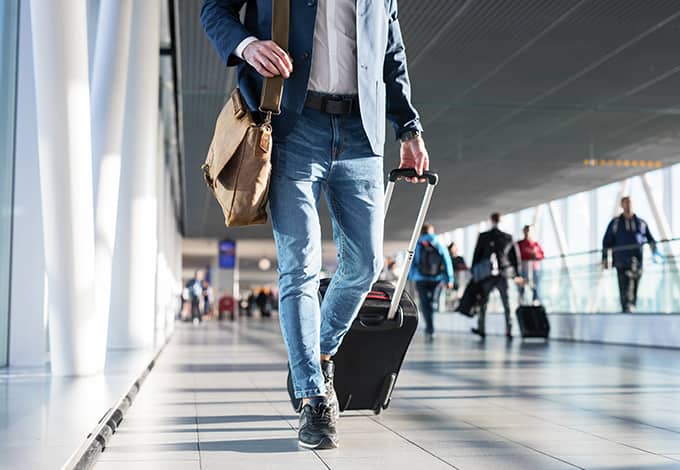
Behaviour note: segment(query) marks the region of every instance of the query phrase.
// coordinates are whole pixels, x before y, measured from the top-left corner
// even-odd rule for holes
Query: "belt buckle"
[[[352,110],[352,98],[348,97],[340,96],[341,97],[323,96],[323,107],[325,112],[331,114],[349,114]]]

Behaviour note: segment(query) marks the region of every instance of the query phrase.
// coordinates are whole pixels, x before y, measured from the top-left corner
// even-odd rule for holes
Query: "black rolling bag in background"
[[[386,281],[378,281],[372,288],[333,360],[335,365],[335,374],[334,383],[341,410],[360,410],[369,409],[378,414],[389,405],[392,392],[403,361],[418,324],[418,310],[414,301],[404,290],[418,238],[428,210],[433,192],[438,180],[437,173],[425,172],[424,176],[428,182],[408,247],[408,256],[395,285]],[[385,216],[388,209],[395,183],[399,177],[416,177],[415,170],[398,169],[390,172],[385,197]],[[320,295],[324,293],[328,280],[323,280]]]
[[[333,360],[335,366],[334,383],[341,411],[350,410],[372,410],[376,414],[387,408],[403,361],[418,324],[418,310],[414,301],[404,289],[416,246],[438,177],[436,173],[426,171],[423,176],[429,181],[408,247],[408,256],[396,284],[386,281],[378,281],[372,288]],[[399,177],[416,177],[413,169],[398,169],[390,172],[385,197],[385,216],[388,209],[395,183]],[[320,285],[320,300],[325,295],[330,279],[322,279]],[[291,402],[295,409],[299,400],[290,395]],[[293,385],[289,383],[289,395]]]
[[[541,305],[523,305],[524,300],[524,296],[520,294],[520,305],[516,311],[516,315],[519,325],[522,337],[525,338],[543,338],[547,339],[549,337],[550,327],[545,308]],[[528,286],[532,291],[535,287],[534,270],[534,260],[528,260],[525,268]]]
[[[550,326],[545,309],[542,305],[536,306],[528,306],[519,306],[516,311],[516,315],[523,338],[549,338]]]

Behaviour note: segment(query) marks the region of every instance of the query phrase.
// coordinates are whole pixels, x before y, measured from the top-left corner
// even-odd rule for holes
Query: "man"
[[[655,241],[646,222],[633,213],[631,197],[623,197],[621,200],[622,214],[612,219],[608,226],[603,239],[602,264],[604,269],[609,268],[608,257],[608,250],[613,250],[613,265],[617,271],[621,306],[624,313],[632,313],[636,306],[638,286],[642,275],[643,255],[642,247],[645,242],[649,242],[652,252],[656,251]]]
[[[511,235],[502,231],[498,228],[501,218],[501,213],[492,213],[490,218],[492,227],[489,231],[480,233],[475,248],[472,261],[473,271],[475,271],[475,266],[483,263],[489,265],[488,274],[482,279],[474,279],[479,283],[484,296],[482,302],[478,319],[478,327],[470,329],[474,333],[485,339],[485,320],[488,298],[492,289],[497,289],[501,297],[505,315],[506,333],[507,340],[512,340],[512,326],[508,293],[508,278],[514,277],[516,283],[521,283],[521,279],[518,275],[518,259],[514,242]]]
[[[263,77],[282,75],[285,80],[281,114],[273,119],[272,177],[270,191],[270,207],[279,260],[280,322],[287,349],[295,397],[301,399],[299,443],[306,448],[331,448],[337,446],[336,421],[339,409],[333,386],[333,365],[331,360],[381,269],[383,226],[383,155],[386,113],[401,141],[401,168],[414,168],[419,175],[429,167],[419,116],[411,103],[405,52],[400,30],[396,0],[325,0],[291,1],[289,48],[287,52],[271,41],[272,3],[265,0],[205,0],[200,14],[203,26],[221,58],[229,65],[238,65],[238,84],[251,110],[257,109]],[[321,268],[321,234],[317,205],[322,191],[329,206],[338,252],[338,267],[320,307],[318,300],[319,273]],[[246,3],[245,23],[239,20],[239,9]]]
[[[439,297],[435,294],[441,285],[445,284],[449,289],[453,288],[453,265],[448,251],[436,238],[434,226],[430,224],[424,224],[415,250],[413,262],[410,269],[409,278],[415,282],[420,302],[421,310],[426,323],[425,337],[427,342],[431,342],[434,338],[434,326],[433,321],[435,300]]]
[[[523,228],[524,239],[518,242],[518,248],[520,253],[521,265],[521,276],[523,280],[519,285],[520,302],[524,301],[525,285],[528,284],[532,291],[532,302],[537,305],[540,301],[538,293],[538,287],[540,279],[540,261],[544,259],[544,253],[541,246],[537,241],[533,240],[531,226],[526,224]]]

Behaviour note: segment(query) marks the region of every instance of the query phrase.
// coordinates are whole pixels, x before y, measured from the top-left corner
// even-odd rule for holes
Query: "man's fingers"
[[[259,58],[258,56],[259,62],[263,68],[267,70],[271,75],[272,76],[279,75],[280,73],[276,66],[272,63],[266,55],[261,55]]]
[[[280,58],[287,70],[291,73],[293,67],[292,60],[289,54],[283,49],[275,43],[272,43],[273,47],[271,48],[271,52]]]
[[[270,78],[274,77],[274,74],[270,73],[264,66],[262,66],[260,62],[255,63],[255,68],[259,74],[266,78]]]
[[[266,53],[268,59],[276,68],[279,73],[287,79],[290,75],[290,70],[288,66],[280,56],[273,50],[269,49]]]
[[[258,62],[255,64],[255,68],[259,74],[266,78],[271,78],[275,75],[271,73],[266,69]]]

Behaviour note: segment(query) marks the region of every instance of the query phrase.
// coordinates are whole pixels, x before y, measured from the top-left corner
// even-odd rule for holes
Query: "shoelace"
[[[312,419],[317,423],[327,425],[331,424],[332,420],[332,409],[330,405],[326,403],[321,403],[317,408],[312,410]]]

